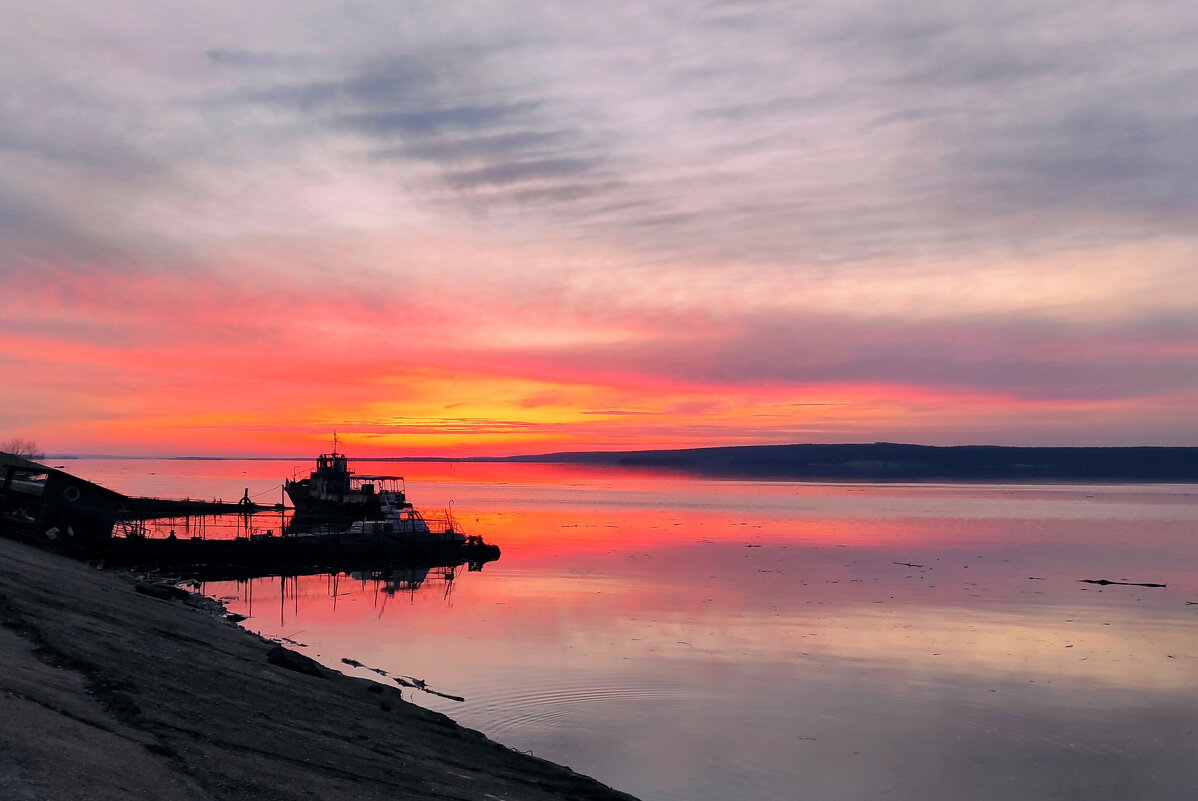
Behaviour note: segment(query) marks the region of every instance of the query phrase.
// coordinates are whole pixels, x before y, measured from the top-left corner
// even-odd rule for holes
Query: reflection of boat
[[[314,517],[345,519],[376,519],[382,515],[386,506],[407,507],[402,476],[374,476],[356,475],[349,469],[347,456],[337,452],[337,441],[335,437],[333,452],[318,456],[316,468],[307,478],[285,480],[284,488],[298,513]]]
[[[372,581],[377,583],[377,589],[382,593],[389,596],[402,592],[414,593],[426,585],[431,579],[433,584],[443,585],[447,598],[457,574],[458,565],[426,566],[416,567],[396,567],[368,572],[358,571],[350,574],[352,578],[365,582]],[[482,565],[472,565],[469,569],[476,570]]]

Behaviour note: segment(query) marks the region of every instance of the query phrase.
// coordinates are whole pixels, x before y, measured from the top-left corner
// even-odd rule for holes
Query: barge
[[[278,570],[327,568],[332,572],[348,565],[393,566],[481,565],[500,558],[500,547],[482,542],[480,537],[465,537],[461,540],[408,540],[391,538],[363,537],[346,532],[337,534],[288,536],[256,535],[231,539],[114,537],[90,550],[86,557],[107,566],[180,567],[190,566],[235,567]]]

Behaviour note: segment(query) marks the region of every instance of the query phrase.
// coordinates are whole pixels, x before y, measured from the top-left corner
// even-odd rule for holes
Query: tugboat
[[[319,455],[316,467],[307,478],[284,480],[284,488],[298,514],[311,518],[338,520],[368,520],[381,519],[387,509],[411,509],[412,505],[406,501],[404,480],[401,476],[356,475],[349,469],[347,456],[337,451],[338,439],[334,435],[333,452]]]

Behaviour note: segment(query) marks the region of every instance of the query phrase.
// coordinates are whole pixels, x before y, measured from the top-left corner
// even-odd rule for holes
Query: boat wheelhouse
[[[349,468],[348,457],[335,451],[318,456],[316,467],[307,478],[285,480],[284,489],[299,514],[317,517],[364,520],[381,518],[386,508],[411,508],[411,504],[407,503],[403,476],[357,475]]]

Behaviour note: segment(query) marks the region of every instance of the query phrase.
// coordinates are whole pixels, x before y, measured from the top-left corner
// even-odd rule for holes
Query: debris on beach
[[[191,597],[191,593],[178,587],[170,585],[147,582],[137,582],[134,587],[135,591],[141,594],[164,600],[185,600]]]
[[[316,661],[308,657],[290,650],[280,645],[276,645],[267,652],[266,658],[269,663],[293,671],[321,678],[326,677],[326,670]]]
[[[428,688],[425,680],[403,675],[402,677],[394,677],[394,681],[402,687],[418,689],[426,693],[434,695],[458,702],[465,702],[464,697],[444,693]]]
[[[1111,585],[1132,586],[1155,588],[1164,588],[1168,585],[1161,583],[1143,583],[1115,581],[1104,579],[1081,579],[1080,582],[1105,586]]]
[[[372,667],[352,658],[341,658],[341,662],[355,668],[363,668],[385,677],[390,677],[390,674],[385,670],[380,668]]]

